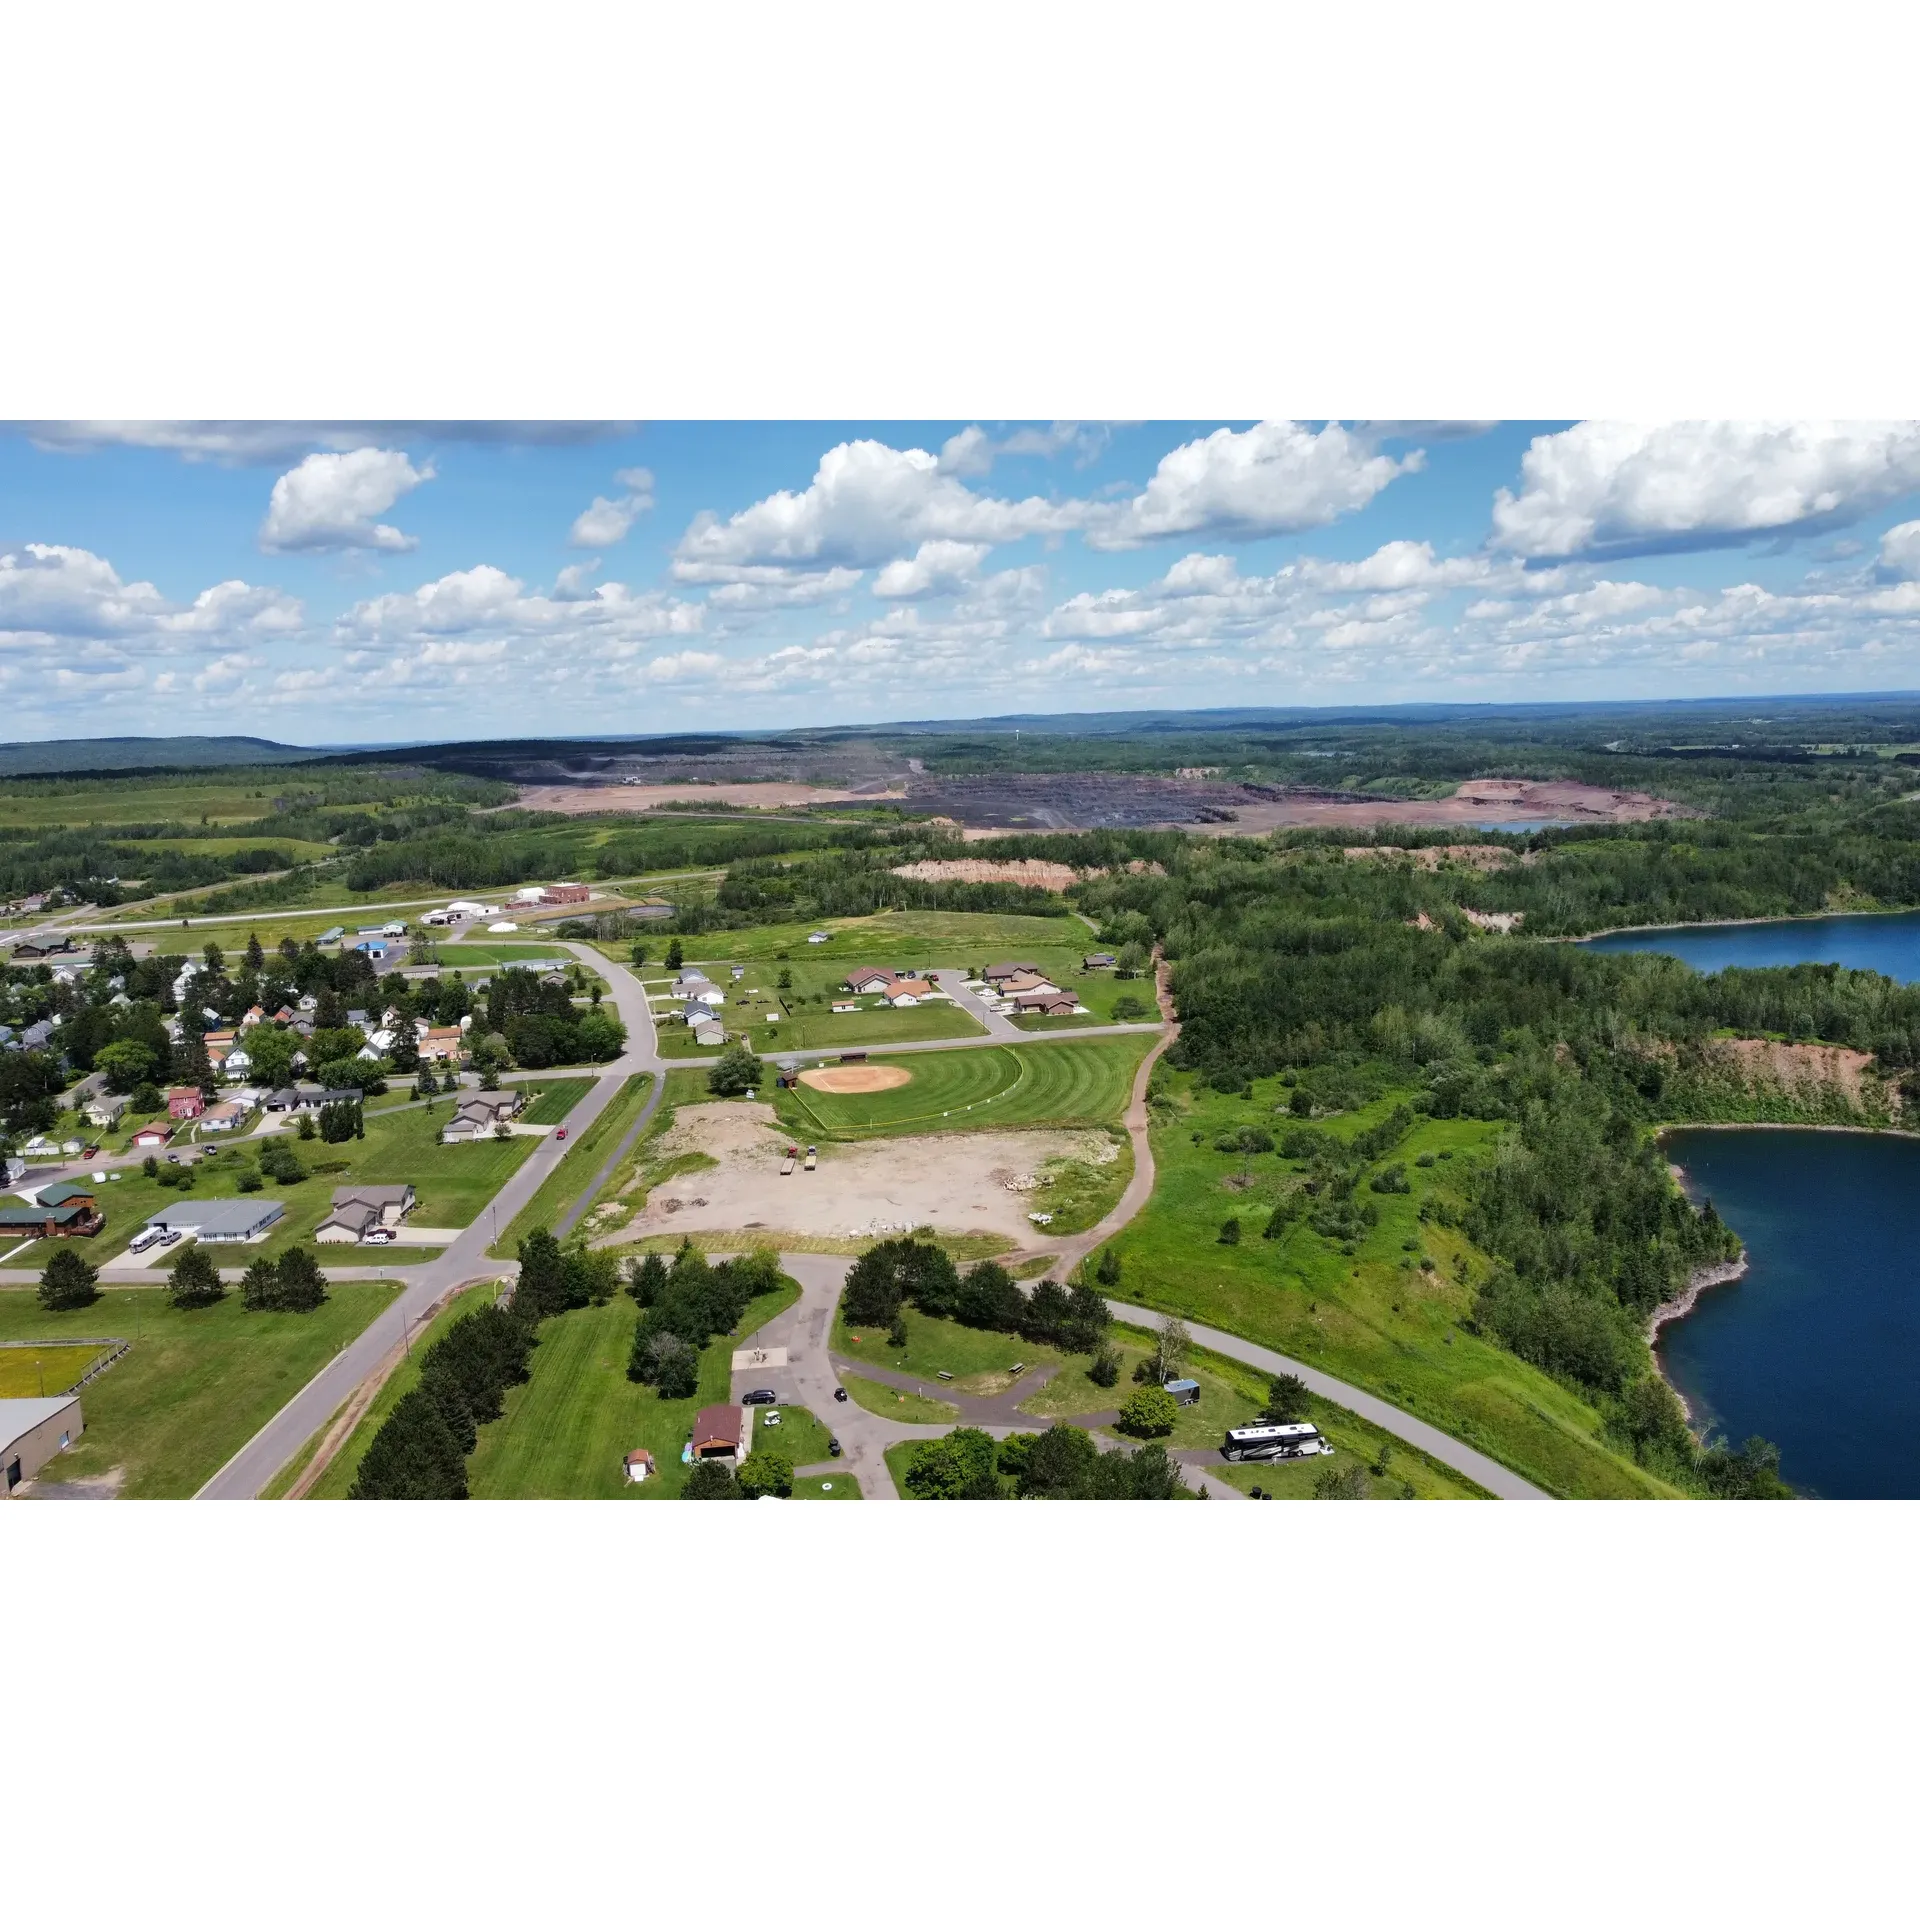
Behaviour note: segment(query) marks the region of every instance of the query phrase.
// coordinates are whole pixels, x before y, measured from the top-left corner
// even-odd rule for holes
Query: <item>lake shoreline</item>
[[[1683,922],[1649,923],[1607,928],[1580,935],[1542,936],[1548,943],[1585,944],[1623,934],[1676,932],[1707,928],[1724,928],[1802,924],[1847,919],[1876,919],[1920,912],[1912,905],[1865,909],[1851,909],[1800,915],[1778,915]]]
[[[1748,1256],[1744,1248],[1735,1260],[1693,1269],[1681,1294],[1655,1308],[1648,1324],[1646,1338],[1658,1374],[1678,1401],[1690,1427],[1696,1424],[1692,1405],[1661,1364],[1659,1342],[1663,1329],[1691,1313],[1704,1293],[1712,1288],[1738,1282],[1748,1273],[1750,1265]]]

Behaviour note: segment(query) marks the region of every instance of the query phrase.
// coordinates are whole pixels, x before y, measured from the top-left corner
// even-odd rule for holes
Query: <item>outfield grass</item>
[[[483,1428],[468,1473],[473,1498],[673,1498],[687,1475],[679,1460],[699,1408],[731,1398],[731,1354],[746,1335],[799,1299],[799,1288],[786,1281],[778,1291],[752,1301],[737,1332],[711,1342],[702,1355],[698,1392],[689,1400],[662,1400],[654,1389],[627,1381],[626,1369],[639,1312],[622,1294],[603,1306],[580,1309],[545,1322],[527,1383],[510,1389],[503,1418]],[[638,1446],[653,1452],[657,1472],[639,1486],[627,1482],[624,1471],[625,1454]]]
[[[1222,1130],[1257,1122],[1276,1136],[1297,1123],[1281,1111],[1287,1092],[1273,1080],[1257,1082],[1250,1101],[1201,1089],[1186,1074],[1168,1074],[1171,1108],[1156,1108],[1152,1138],[1157,1180],[1147,1208],[1112,1243],[1124,1262],[1120,1296],[1254,1339],[1365,1388],[1462,1439],[1553,1493],[1573,1497],[1670,1497],[1676,1490],[1603,1444],[1599,1411],[1568,1389],[1466,1329],[1474,1286],[1484,1275],[1484,1259],[1459,1232],[1419,1220],[1421,1201],[1431,1193],[1460,1208],[1474,1158],[1490,1151],[1500,1127],[1476,1121],[1423,1119],[1385,1159],[1405,1165],[1411,1191],[1376,1195],[1363,1182],[1356,1197],[1378,1207],[1379,1221],[1349,1254],[1299,1221],[1275,1241],[1262,1238],[1274,1201],[1302,1172],[1275,1154],[1222,1154],[1211,1143]],[[1411,1089],[1353,1113],[1311,1123],[1313,1129],[1346,1138],[1382,1119]],[[1217,1236],[1228,1217],[1241,1222],[1240,1244],[1223,1246]]]
[[[805,1138],[863,1139],[889,1134],[981,1127],[1019,1127],[1114,1123],[1124,1114],[1136,1069],[1152,1039],[1146,1036],[929,1052],[885,1059],[914,1076],[909,1084],[882,1093],[838,1096],[805,1085],[773,1092],[781,1123]]]
[[[48,1397],[68,1393],[89,1367],[111,1350],[113,1342],[50,1346],[0,1347],[0,1399]],[[58,1331],[50,1328],[30,1337],[41,1339],[58,1339]]]
[[[380,1389],[354,1429],[306,1497],[316,1499],[346,1499],[361,1462],[379,1428],[396,1403],[419,1382],[424,1355],[461,1319],[492,1304],[496,1293],[495,1285],[485,1283],[468,1288],[450,1299],[412,1339],[410,1352]],[[268,1488],[266,1497],[282,1497],[304,1460]]]
[[[132,1349],[85,1388],[81,1397],[86,1431],[44,1474],[48,1480],[65,1480],[123,1470],[123,1497],[183,1498],[191,1495],[390,1303],[398,1287],[373,1283],[334,1285],[326,1302],[312,1314],[246,1313],[233,1295],[215,1306],[191,1311],[174,1309],[163,1288],[114,1288],[90,1307],[58,1315],[41,1310],[32,1291],[10,1289],[0,1292],[0,1339],[66,1337],[131,1340]]]

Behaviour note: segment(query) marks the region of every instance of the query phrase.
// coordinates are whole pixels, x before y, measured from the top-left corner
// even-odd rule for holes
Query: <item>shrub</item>
[[[725,1463],[717,1460],[696,1461],[680,1490],[679,1499],[738,1499],[744,1497],[733,1473]]]
[[[709,1092],[721,1097],[732,1097],[760,1087],[764,1077],[764,1064],[743,1044],[736,1042],[724,1047],[708,1075]]]
[[[1110,1342],[1103,1342],[1097,1351],[1088,1372],[1089,1379],[1095,1384],[1103,1388],[1113,1387],[1118,1381],[1119,1363],[1118,1351]]]
[[[1158,1438],[1172,1432],[1177,1416],[1176,1402],[1160,1385],[1148,1384],[1136,1388],[1123,1403],[1116,1424],[1121,1432],[1137,1438]]]
[[[958,1427],[942,1439],[921,1444],[903,1477],[908,1493],[917,1498],[952,1500],[998,1499],[1000,1491],[997,1481],[997,1450],[990,1436],[978,1428]]]
[[[1410,1192],[1410,1184],[1405,1164],[1396,1162],[1384,1168],[1373,1176],[1368,1183],[1372,1191],[1384,1194],[1397,1194]]]
[[[1368,1498],[1366,1469],[1356,1462],[1342,1468],[1328,1466],[1315,1477],[1312,1498],[1354,1500]]]
[[[1225,1220],[1219,1229],[1218,1240],[1219,1244],[1230,1246],[1238,1245],[1241,1238],[1241,1222],[1236,1215]]]
[[[786,1498],[793,1492],[794,1474],[792,1463],[783,1456],[762,1451],[753,1453],[740,1465],[735,1475],[736,1485],[743,1496],[749,1498],[767,1497]]]

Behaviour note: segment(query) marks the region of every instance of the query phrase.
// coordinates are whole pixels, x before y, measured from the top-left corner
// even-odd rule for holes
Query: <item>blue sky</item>
[[[0,427],[0,694],[7,737],[246,731],[299,742],[753,727],[1082,709],[1610,697],[1910,688],[1920,684],[1920,427],[1912,423],[1296,423],[1289,421],[1104,424],[976,422],[574,425],[108,423]]]

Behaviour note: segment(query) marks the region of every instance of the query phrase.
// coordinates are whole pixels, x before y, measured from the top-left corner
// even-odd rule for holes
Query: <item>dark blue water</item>
[[[1689,1315],[1661,1330],[1660,1364],[1689,1403],[1697,1426],[1712,1426],[1736,1446],[1757,1432],[1782,1448],[1782,1474],[1796,1489],[1828,1498],[1920,1497],[1920,1139],[1788,1129],[1760,1131],[1677,1130],[1667,1136],[1668,1156],[1685,1170],[1696,1199],[1709,1198],[1746,1244],[1750,1271],[1738,1282],[1707,1290]]]
[[[1842,915],[1741,925],[1692,926],[1599,935],[1581,944],[1603,951],[1652,951],[1675,955],[1701,972],[1716,972],[1726,967],[1779,967],[1811,962],[1879,972],[1901,982],[1920,980],[1920,910],[1897,913]]]

